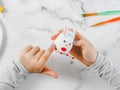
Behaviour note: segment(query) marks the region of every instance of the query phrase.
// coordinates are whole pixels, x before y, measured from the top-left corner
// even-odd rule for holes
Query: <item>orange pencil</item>
[[[99,26],[110,23],[117,21],[119,21],[120,19],[120,17],[115,17],[117,18],[113,18],[105,21],[100,22],[90,26],[91,27]]]

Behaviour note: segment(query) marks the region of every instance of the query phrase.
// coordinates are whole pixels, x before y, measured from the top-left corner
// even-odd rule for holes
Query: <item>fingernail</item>
[[[53,43],[52,42],[50,48],[55,48],[55,44]]]
[[[74,44],[77,45],[77,41],[75,39]]]

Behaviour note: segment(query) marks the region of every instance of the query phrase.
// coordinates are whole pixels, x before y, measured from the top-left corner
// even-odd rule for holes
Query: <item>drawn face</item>
[[[70,43],[71,39],[72,38],[68,37],[64,39],[63,39],[62,43],[63,43],[61,46],[61,51],[64,52],[69,51],[70,50],[72,46],[72,42],[71,41]]]
[[[65,34],[63,33],[58,36],[55,42],[56,46],[56,50],[57,50],[64,53],[68,53],[71,49],[73,45],[73,40],[74,40],[73,36],[71,32],[66,32]]]

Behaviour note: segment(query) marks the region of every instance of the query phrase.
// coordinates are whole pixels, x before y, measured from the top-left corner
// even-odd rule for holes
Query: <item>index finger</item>
[[[43,54],[39,60],[40,65],[45,65],[45,64],[51,55],[55,48],[55,45],[53,45],[49,47],[47,51]]]
[[[54,34],[51,38],[51,40],[55,40],[63,31],[64,30],[59,30],[57,34]]]

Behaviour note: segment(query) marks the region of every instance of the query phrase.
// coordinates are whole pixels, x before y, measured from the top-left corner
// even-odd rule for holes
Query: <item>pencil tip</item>
[[[82,14],[83,17],[86,17],[86,14]]]

